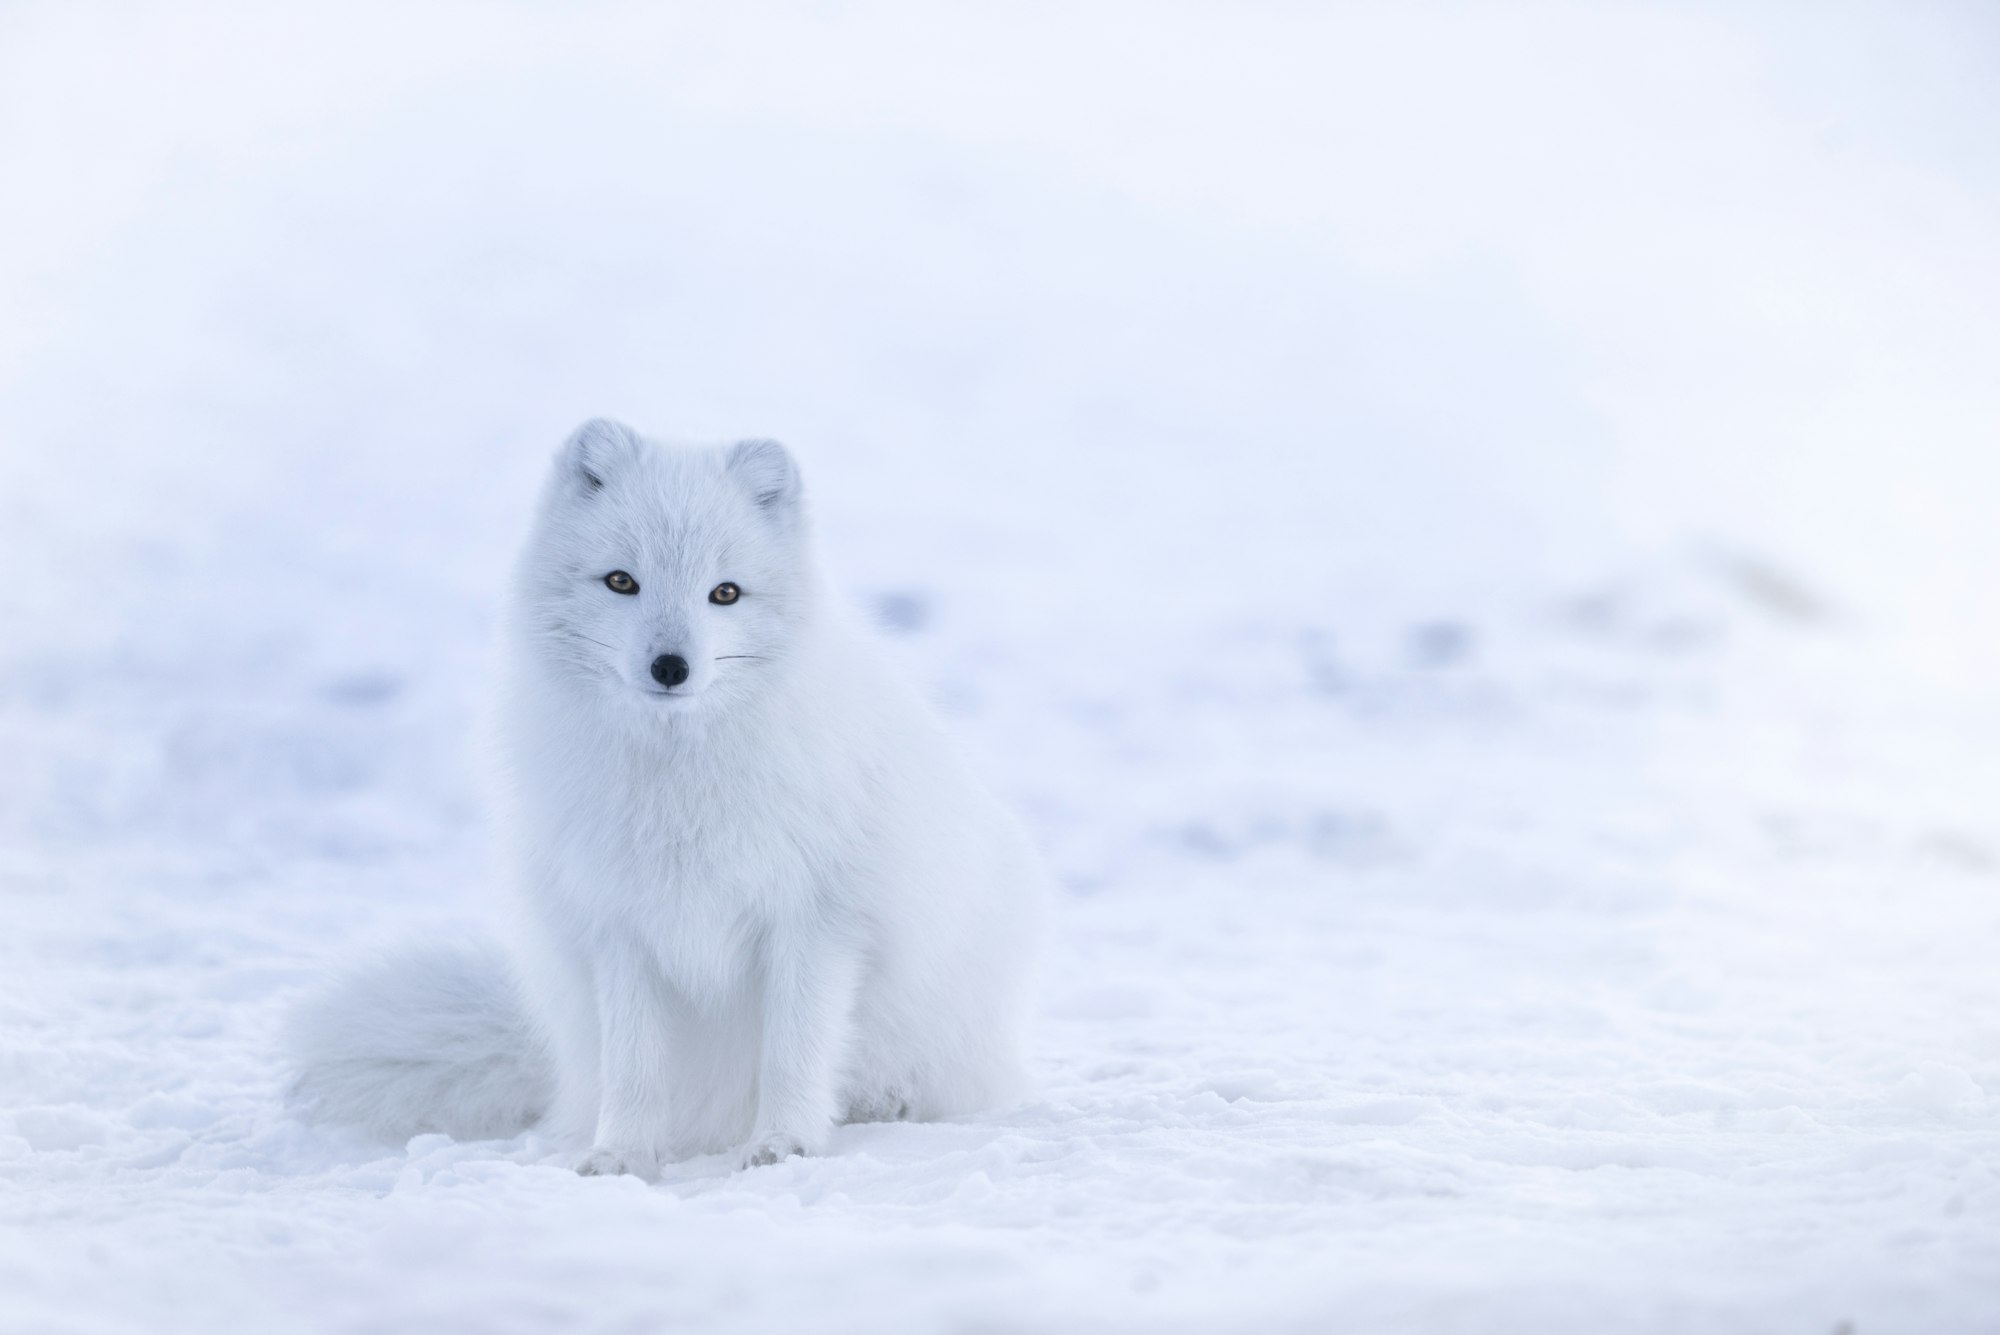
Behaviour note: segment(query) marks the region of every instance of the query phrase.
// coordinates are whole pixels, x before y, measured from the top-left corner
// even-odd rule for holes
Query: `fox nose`
[[[690,670],[687,661],[681,656],[674,654],[663,654],[653,661],[650,668],[651,676],[663,686],[671,688],[680,684],[688,678]]]

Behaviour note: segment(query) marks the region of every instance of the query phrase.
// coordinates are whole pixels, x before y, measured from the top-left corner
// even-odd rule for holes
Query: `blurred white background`
[[[1980,6],[1014,6],[948,14],[876,6],[25,6],[6,19],[4,421],[11,507],[33,506],[80,451],[95,459],[91,506],[115,541],[166,498],[208,516],[277,475],[309,493],[344,476],[428,513],[440,492],[518,494],[542,442],[600,410],[692,437],[762,431],[864,466],[826,470],[829,521],[866,529],[921,496],[925,538],[967,534],[994,479],[1044,478],[1036,571],[1208,577],[1252,568],[1290,596],[1445,598],[1506,591],[1693,538],[1756,549],[1874,622],[1923,635],[1930,674],[1994,668],[1993,535],[1983,500],[2000,492],[1997,19]],[[1133,527],[1107,543],[1100,517],[1115,508]],[[477,586],[494,550],[476,546],[467,576]],[[439,560],[470,546],[447,524]]]

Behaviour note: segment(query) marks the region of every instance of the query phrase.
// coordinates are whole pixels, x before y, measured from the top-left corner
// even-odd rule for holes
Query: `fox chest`
[[[576,909],[595,931],[638,936],[672,982],[698,996],[730,990],[757,970],[760,951],[772,931],[817,915],[831,858],[823,844],[805,838],[784,808],[703,799],[707,795],[644,795],[583,814],[566,823],[567,865],[583,876],[568,878]]]

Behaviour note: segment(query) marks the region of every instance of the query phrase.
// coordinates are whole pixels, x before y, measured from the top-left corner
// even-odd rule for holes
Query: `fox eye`
[[[718,605],[729,605],[734,603],[741,597],[741,591],[738,586],[731,582],[723,582],[715,587],[709,595],[709,602]]]
[[[604,576],[604,583],[614,592],[625,595],[635,595],[639,590],[639,585],[626,571],[615,570]]]

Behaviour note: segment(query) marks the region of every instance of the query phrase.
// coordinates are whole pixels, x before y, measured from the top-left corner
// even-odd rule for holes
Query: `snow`
[[[2000,528],[2000,164],[1994,18],[1976,7],[1518,7],[665,10],[431,5],[9,9],[0,20],[0,1204],[0,1329],[11,1331],[763,1330],[2000,1331]],[[1066,890],[1048,952],[1033,1101],[949,1124],[844,1128],[831,1156],[737,1174],[719,1159],[678,1165],[661,1185],[575,1177],[541,1140],[383,1147],[287,1115],[274,1036],[287,1006],[325,970],[383,940],[476,930],[494,886],[477,727],[496,597],[540,467],[566,429],[599,412],[688,438],[778,435],[803,457],[828,558],[1043,845]]]

